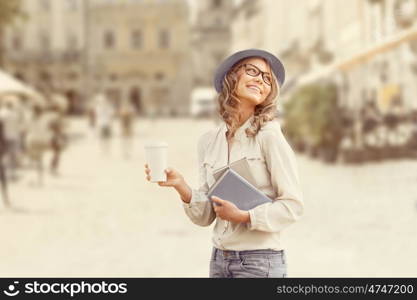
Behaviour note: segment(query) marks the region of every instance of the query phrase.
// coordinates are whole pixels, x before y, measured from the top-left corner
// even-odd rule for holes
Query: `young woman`
[[[172,168],[167,169],[167,182],[159,182],[160,186],[174,187],[181,197],[187,215],[196,225],[207,226],[216,221],[213,231],[213,248],[210,264],[210,277],[286,277],[287,273],[286,257],[281,240],[281,231],[300,218],[303,212],[303,205],[294,153],[284,137],[276,117],[276,98],[285,78],[284,67],[277,57],[266,51],[255,49],[250,49],[235,53],[226,59],[217,70],[215,77],[215,87],[218,93],[219,113],[224,122],[217,128],[202,135],[198,143],[199,170],[201,187],[197,190],[189,187],[181,174]],[[248,211],[242,211],[226,199],[212,198],[217,205],[212,205],[207,196],[208,188],[215,182],[212,171],[245,157],[257,184],[257,188],[271,198],[273,202],[258,206]],[[145,172],[149,181],[151,170],[145,164]]]

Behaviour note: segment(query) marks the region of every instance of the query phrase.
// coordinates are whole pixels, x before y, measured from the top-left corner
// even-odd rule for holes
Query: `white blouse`
[[[295,156],[293,151],[283,135],[278,121],[274,120],[267,123],[258,133],[255,137],[246,137],[245,129],[250,127],[253,115],[236,131],[228,162],[228,145],[226,137],[227,126],[224,121],[218,128],[211,130],[200,137],[198,143],[198,153],[200,188],[192,190],[192,198],[189,204],[184,203],[184,210],[193,223],[202,226],[208,226],[216,219],[212,238],[213,246],[219,249],[240,251],[245,250],[268,249],[280,250],[284,248],[281,244],[280,232],[289,225],[298,220],[303,213],[303,203]],[[249,211],[250,217],[250,223],[234,223],[217,218],[207,194],[209,188],[215,181],[212,171],[245,157],[248,160],[257,188],[273,200],[273,202],[260,205]]]

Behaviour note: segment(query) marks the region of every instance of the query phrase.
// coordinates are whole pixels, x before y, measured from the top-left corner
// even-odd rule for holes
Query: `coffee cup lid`
[[[145,147],[148,148],[155,148],[164,147],[168,147],[168,144],[166,142],[158,141],[151,141],[153,142],[149,142],[145,144]]]

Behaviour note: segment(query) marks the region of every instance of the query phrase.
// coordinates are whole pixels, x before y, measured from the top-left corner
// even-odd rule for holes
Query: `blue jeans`
[[[287,277],[287,269],[286,258],[284,250],[277,251],[268,249],[262,250],[230,251],[222,250],[213,247],[210,264],[210,278],[266,278],[270,277],[274,278]]]

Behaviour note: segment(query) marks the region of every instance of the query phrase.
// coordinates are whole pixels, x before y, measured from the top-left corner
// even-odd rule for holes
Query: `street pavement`
[[[0,204],[0,235],[2,239],[0,250],[0,276],[5,277],[207,277],[211,247],[211,227],[198,227],[185,216],[181,201],[174,190],[145,181],[143,143],[152,139],[165,140],[169,145],[169,165],[182,173],[191,186],[197,187],[197,170],[196,143],[200,134],[215,125],[207,120],[175,119],[139,119],[135,125],[135,135],[131,155],[127,158],[117,126],[107,152],[102,148],[95,132],[88,127],[86,119],[71,119],[71,143],[64,153],[59,177],[47,174],[43,186],[37,186],[35,170],[24,169],[19,180],[9,187],[13,209],[7,209]],[[417,183],[417,160],[396,160],[360,165],[328,165],[298,154],[297,157],[305,204],[305,216],[285,230],[283,237],[288,259],[288,276],[293,277],[384,277],[417,276]]]

